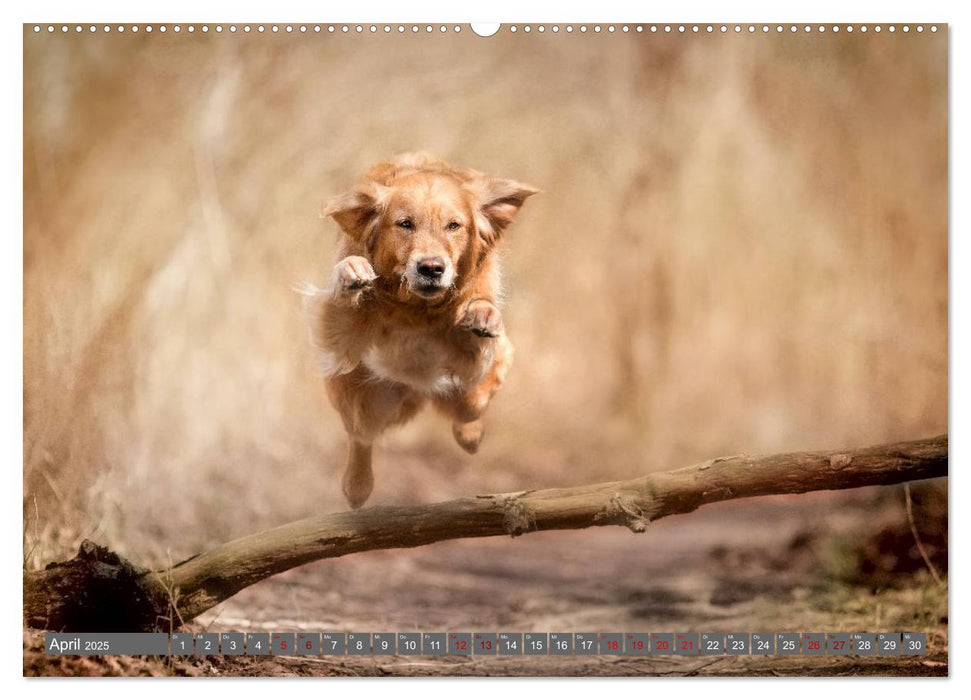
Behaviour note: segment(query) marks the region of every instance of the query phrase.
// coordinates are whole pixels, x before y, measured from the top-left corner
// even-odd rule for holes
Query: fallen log
[[[948,476],[948,436],[851,450],[722,457],[681,469],[650,474],[636,479],[583,486],[474,496],[436,504],[412,506],[376,506],[360,510],[312,517],[225,543],[162,571],[148,571],[89,541],[83,542],[76,558],[24,574],[24,611],[29,627],[69,631],[106,631],[169,630],[178,627],[258,581],[312,561],[376,549],[415,547],[451,539],[508,535],[515,537],[533,531],[621,525],[642,533],[652,521],[669,515],[688,513],[708,503],[747,497],[883,485]]]

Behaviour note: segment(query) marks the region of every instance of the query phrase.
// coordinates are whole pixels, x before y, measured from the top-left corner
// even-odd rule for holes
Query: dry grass
[[[457,37],[25,35],[25,531],[28,567],[65,554],[83,535],[161,563],[222,539],[343,504],[336,480],[345,445],[337,416],[326,403],[293,285],[329,276],[335,227],[317,218],[320,201],[347,186],[369,163],[417,148],[539,186],[507,241],[507,323],[518,353],[508,384],[490,411],[484,452],[472,459],[453,446],[448,428],[430,416],[388,436],[379,452],[376,502],[415,502],[477,492],[618,478],[728,453],[859,445],[940,433],[947,427],[947,183],[946,36],[733,37],[499,36],[485,41],[465,33]]]

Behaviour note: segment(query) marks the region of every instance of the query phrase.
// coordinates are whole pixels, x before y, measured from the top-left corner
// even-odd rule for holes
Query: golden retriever
[[[324,359],[328,396],[340,414],[349,437],[349,452],[341,487],[352,509],[361,507],[373,490],[372,443],[385,429],[410,420],[427,400],[451,420],[456,442],[469,453],[476,453],[483,435],[481,417],[512,363],[513,348],[505,334],[500,310],[500,270],[496,246],[527,198],[537,192],[536,188],[511,180],[492,177],[471,169],[456,169],[430,154],[403,154],[371,168],[355,188],[327,203],[321,215],[334,218],[342,233],[331,288],[317,292],[312,333]]]

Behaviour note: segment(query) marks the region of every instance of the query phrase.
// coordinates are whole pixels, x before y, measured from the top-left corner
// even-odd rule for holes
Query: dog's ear
[[[369,226],[376,220],[381,211],[386,200],[390,189],[374,182],[368,182],[357,186],[350,191],[334,198],[324,205],[320,213],[321,218],[333,217],[344,233],[356,240],[361,240]]]
[[[490,244],[495,242],[506,228],[512,223],[526,199],[539,192],[538,188],[512,180],[498,178],[482,177],[475,182],[474,186],[478,207],[476,218],[477,227],[481,236]]]

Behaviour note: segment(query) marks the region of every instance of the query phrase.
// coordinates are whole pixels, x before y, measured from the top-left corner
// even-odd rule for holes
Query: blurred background
[[[849,447],[929,436],[947,431],[947,43],[941,34],[710,36],[510,34],[479,39],[465,27],[459,35],[326,35],[24,34],[24,463],[25,567],[67,556],[87,536],[147,564],[164,564],[224,540],[312,514],[345,509],[339,485],[346,441],[338,417],[326,399],[295,286],[330,278],[337,226],[318,217],[321,202],[348,187],[370,164],[406,150],[428,150],[453,162],[539,186],[505,240],[506,326],[517,351],[516,364],[488,413],[484,448],[472,458],[453,444],[448,425],[432,412],[385,436],[377,450],[375,504],[428,502],[471,494],[621,479],[727,454]]]

